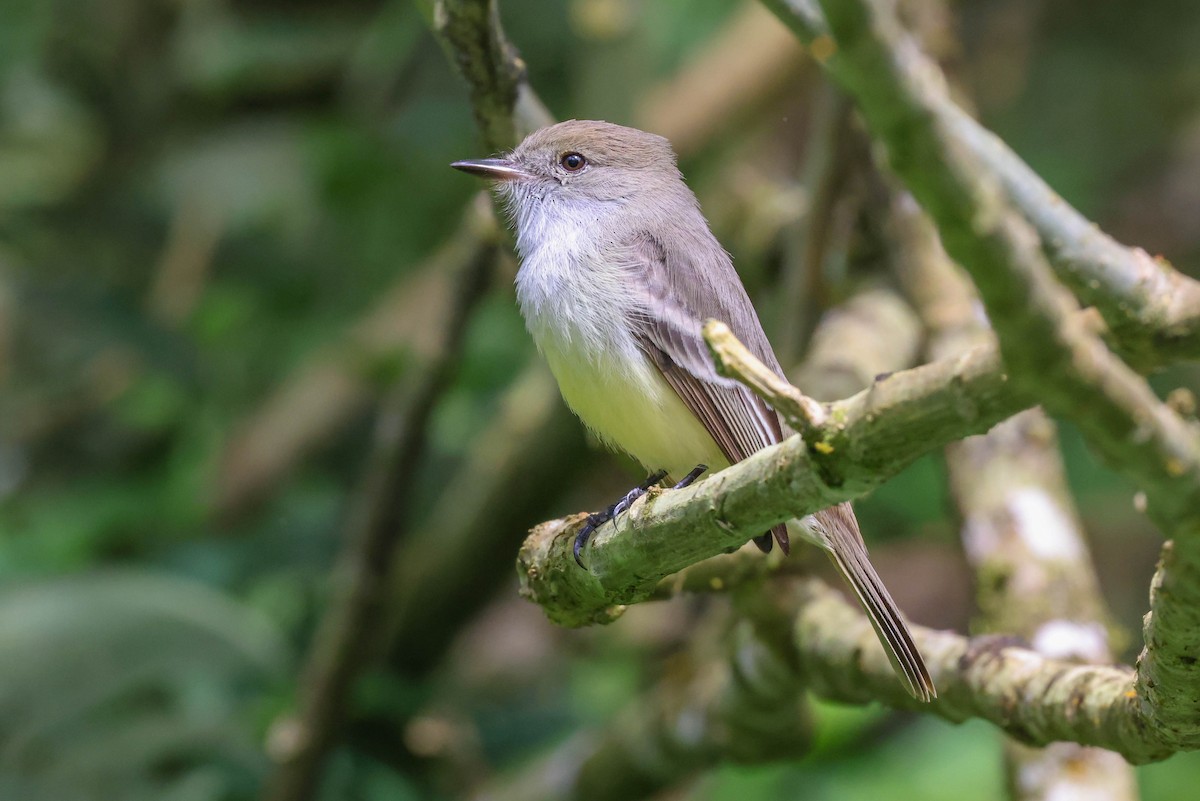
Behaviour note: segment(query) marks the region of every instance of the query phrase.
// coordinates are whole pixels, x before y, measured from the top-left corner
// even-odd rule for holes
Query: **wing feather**
[[[742,308],[731,308],[720,293],[687,291],[687,284],[677,278],[705,269],[698,265],[685,272],[673,268],[659,240],[644,234],[634,243],[634,258],[639,281],[645,291],[646,310],[638,322],[637,335],[639,343],[671,387],[702,424],[731,463],[741,461],[762,448],[783,440],[783,431],[777,414],[769,405],[737,383],[718,376],[700,331],[705,319],[712,316],[729,324],[739,338],[755,347],[760,358],[778,371],[778,364],[746,295],[724,252],[720,251],[737,291],[733,298]],[[771,532],[785,552],[790,548],[785,525],[775,526]],[[770,534],[754,540],[765,550],[770,550]]]

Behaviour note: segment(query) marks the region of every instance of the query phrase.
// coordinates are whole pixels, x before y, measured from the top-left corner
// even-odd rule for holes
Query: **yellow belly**
[[[588,427],[610,446],[626,451],[644,465],[649,472],[664,468],[672,478],[679,479],[698,464],[707,464],[711,470],[723,469],[728,462],[711,436],[646,357],[631,360],[602,357],[596,361],[569,357],[550,346],[544,353],[566,402]]]

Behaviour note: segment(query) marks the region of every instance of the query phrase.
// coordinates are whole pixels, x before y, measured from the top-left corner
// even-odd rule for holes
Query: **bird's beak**
[[[450,166],[464,172],[497,181],[510,181],[533,177],[509,160],[499,158],[488,158],[490,159],[467,160],[454,162]]]

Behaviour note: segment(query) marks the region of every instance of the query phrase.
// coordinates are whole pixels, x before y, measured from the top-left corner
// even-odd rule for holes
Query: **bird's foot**
[[[652,486],[656,484],[666,476],[666,471],[659,471],[653,474],[604,511],[590,514],[585,524],[578,533],[573,546],[573,553],[575,560],[580,567],[584,567],[581,554],[591,535],[601,526],[605,523],[615,519],[626,510]]]
[[[573,553],[575,560],[580,567],[585,567],[582,560],[582,551],[593,533],[605,523],[614,520],[652,487],[666,477],[666,471],[658,471],[650,476],[643,482],[628,492],[625,496],[602,512],[590,514],[585,524],[578,533],[573,546]],[[671,488],[680,489],[689,486],[707,470],[707,465],[700,464],[695,467],[680,481]]]

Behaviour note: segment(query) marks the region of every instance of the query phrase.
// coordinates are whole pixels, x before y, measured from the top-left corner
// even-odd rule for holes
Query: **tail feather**
[[[830,551],[829,555],[857,596],[899,676],[912,696],[926,703],[936,697],[936,690],[926,666],[896,605],[864,553],[848,555]]]
[[[859,600],[897,673],[912,696],[926,703],[936,697],[936,689],[904,619],[870,561],[851,509],[844,504],[820,514],[816,522],[824,529],[825,544],[830,557]]]

